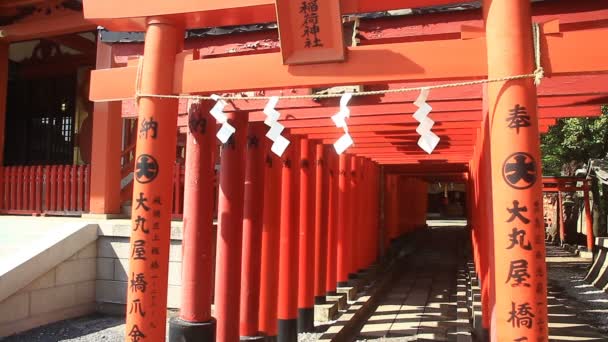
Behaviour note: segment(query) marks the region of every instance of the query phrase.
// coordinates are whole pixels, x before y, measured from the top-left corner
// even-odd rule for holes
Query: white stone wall
[[[97,268],[97,250],[96,243],[92,242],[72,256],[9,297],[0,302],[0,337],[10,335],[49,323],[95,312],[95,295]]]
[[[100,236],[97,241],[97,255],[96,299],[98,303],[122,304],[126,304],[127,283],[129,268],[129,250],[130,252],[129,238],[120,236]],[[181,299],[181,240],[171,239],[169,267],[168,296],[167,304],[169,308],[179,308]]]
[[[126,305],[126,299],[130,249],[129,238],[131,230],[131,223],[128,219],[123,222],[116,220],[110,220],[100,224],[100,228],[98,232],[97,251],[96,300],[98,304],[98,310],[103,312],[120,313],[124,312],[123,308],[116,308],[116,305]],[[176,309],[180,307],[181,297],[182,222],[171,221],[171,241],[169,257],[168,292],[167,307]]]

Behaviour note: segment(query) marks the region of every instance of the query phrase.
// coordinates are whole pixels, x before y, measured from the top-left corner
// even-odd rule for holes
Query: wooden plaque
[[[339,0],[276,0],[276,6],[283,63],[288,65],[295,64],[307,64],[328,62],[345,61],[345,50],[342,32],[342,21]]]

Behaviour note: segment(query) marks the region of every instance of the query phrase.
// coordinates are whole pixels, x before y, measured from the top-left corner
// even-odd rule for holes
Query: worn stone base
[[[341,310],[346,310],[348,305],[347,301],[346,296],[345,294],[339,294],[335,295],[327,295],[326,298],[328,304],[335,302],[337,303],[338,310],[343,311]]]
[[[318,304],[314,306],[314,320],[318,322],[325,322],[330,321],[335,319],[338,313],[338,301],[330,302],[326,304]]]
[[[357,290],[358,289],[354,286],[347,286],[345,287],[338,287],[337,290],[338,293],[342,293],[346,295],[347,302],[348,301],[352,301],[356,300]]]

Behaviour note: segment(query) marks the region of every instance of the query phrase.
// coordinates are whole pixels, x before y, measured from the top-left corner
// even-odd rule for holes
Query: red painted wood
[[[328,204],[328,223],[327,246],[327,263],[326,284],[325,288],[328,294],[335,294],[337,282],[337,247],[338,221],[338,204],[339,182],[339,160],[332,146],[325,146],[325,155],[328,156]]]
[[[264,179],[266,153],[269,148],[264,137],[267,127],[261,123],[249,124],[248,133],[248,143],[246,159],[246,167],[244,189],[244,206],[243,227],[242,266],[239,333],[241,337],[252,337],[258,334],[260,287],[260,280],[264,202],[265,177]]]
[[[329,201],[328,197],[330,184],[328,168],[329,168],[329,156],[322,143],[316,143],[315,148],[314,168],[315,170],[315,235],[314,249],[315,253],[314,262],[314,291],[315,301],[323,303],[323,297],[326,293],[325,287],[327,267],[327,244],[329,229],[328,225]]]

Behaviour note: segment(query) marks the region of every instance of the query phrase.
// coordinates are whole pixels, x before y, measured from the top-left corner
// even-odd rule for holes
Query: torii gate
[[[182,30],[204,26],[235,25],[276,20],[273,0],[240,0],[228,5],[219,1],[149,1],[144,8],[134,0],[85,0],[85,17],[112,30],[147,31],[139,91],[145,94],[223,93],[240,91],[413,81],[430,83],[451,80],[497,78],[530,73],[534,69],[530,3],[525,0],[484,0],[485,31],[469,27],[461,32],[470,39],[420,40],[345,48],[336,43],[326,58],[312,62],[339,61],[319,64],[287,65],[282,63],[308,63],[318,55],[287,45],[298,39],[295,35],[283,36],[283,52],[203,59],[192,52],[182,52]],[[544,242],[537,239],[538,221],[542,221],[539,134],[553,122],[548,109],[543,120],[543,104],[537,105],[537,92],[530,78],[488,84],[482,109],[458,103],[470,112],[455,120],[440,122],[435,128],[447,136],[463,136],[463,147],[429,156],[393,144],[389,134],[379,138],[368,132],[390,132],[407,141],[414,127],[397,107],[391,111],[389,103],[363,110],[368,116],[350,130],[356,140],[367,139],[348,152],[371,159],[374,163],[394,166],[442,159],[468,168],[476,205],[487,209],[473,215],[476,258],[484,289],[484,326],[489,328],[492,311],[492,340],[523,341],[548,339]],[[159,126],[154,138],[139,135],[136,154],[139,165],[134,194],[133,229],[131,242],[133,254],[130,264],[127,329],[127,341],[164,340],[170,209],[167,196],[170,192],[170,172],[163,171],[172,166],[179,101],[142,96],[137,102],[140,123],[154,118]],[[204,138],[189,130],[189,171],[199,164],[200,172],[190,172],[192,191],[199,191],[187,205],[184,216],[201,221],[201,227],[185,225],[184,268],[193,270],[184,272],[184,301],[179,322],[172,322],[175,336],[214,337],[215,323],[210,313],[211,297],[209,291],[196,291],[197,287],[208,286],[211,263],[208,246],[200,243],[210,240],[207,210],[201,215],[204,190],[208,189],[210,154],[200,147]],[[237,340],[240,272],[230,267],[240,264],[241,234],[244,195],[239,185],[245,180],[244,150],[226,148],[222,154],[220,206],[216,295],[217,339],[224,341]],[[606,36],[605,22],[580,21],[576,27],[562,32],[555,22],[542,25],[541,62],[549,76],[606,72],[607,49],[594,43]],[[294,340],[298,304],[294,298],[297,275],[297,239],[293,229],[281,229],[281,257],[279,261],[279,340]],[[91,100],[106,101],[132,98],[136,92],[137,64],[126,67],[94,71],[91,80]],[[338,5],[338,0],[320,4],[321,15],[368,12],[460,2],[454,0],[377,1],[361,0]],[[284,161],[310,158],[307,139],[319,139],[327,144],[340,135],[334,128],[313,118],[291,127],[290,134],[304,136],[301,145],[295,137]],[[280,217],[282,227],[297,227],[296,209],[306,202],[306,194],[295,201],[290,191],[300,188],[297,173],[284,166],[281,177],[283,207]],[[227,115],[236,130],[232,146],[245,146],[247,121],[258,121],[255,111],[248,113],[236,110]],[[516,108],[526,108],[528,125],[509,126],[508,115]],[[340,171],[358,169],[357,162],[344,155],[333,162]],[[340,264],[348,255],[338,252],[338,277],[346,277],[351,269]],[[280,32],[288,32],[281,16],[297,16],[288,6],[279,11]],[[342,205],[334,210],[339,226],[349,212]],[[323,28],[331,31],[342,23],[328,20]],[[341,176],[337,188],[345,187],[346,178]],[[340,203],[348,199],[343,191],[339,191]],[[385,122],[386,114],[392,114],[392,122]],[[304,103],[300,115],[308,115]],[[286,3],[277,0],[277,8]]]

